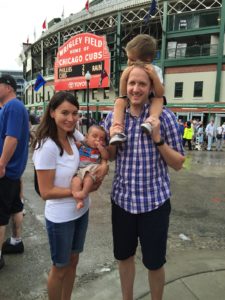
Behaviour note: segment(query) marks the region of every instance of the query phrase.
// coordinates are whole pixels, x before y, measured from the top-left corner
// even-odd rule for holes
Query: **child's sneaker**
[[[110,139],[109,144],[111,145],[115,145],[120,144],[126,141],[127,140],[127,136],[123,133],[118,133],[116,134]]]
[[[142,123],[141,126],[142,130],[147,134],[151,134],[152,130],[152,125],[149,123]]]

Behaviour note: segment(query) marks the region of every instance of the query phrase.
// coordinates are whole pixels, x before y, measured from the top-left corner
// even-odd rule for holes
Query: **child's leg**
[[[127,99],[119,98],[118,97],[115,101],[114,106],[113,123],[113,125],[119,125],[123,126],[124,122],[125,114],[125,110],[127,106]]]
[[[149,113],[150,116],[157,116],[159,118],[160,114],[161,115],[163,107],[164,100],[163,97],[158,98],[154,97],[153,99],[152,97],[152,105],[150,106]]]
[[[163,105],[164,101],[163,97],[159,98],[154,97],[154,98],[151,99],[152,103],[150,106],[149,111],[149,116],[141,126],[142,128],[145,132],[150,134],[152,130],[151,121],[152,121],[152,117],[156,117],[159,118],[159,117],[162,112]]]
[[[191,150],[192,150],[192,141],[191,140],[187,140],[188,142],[188,149]]]
[[[75,198],[78,202],[77,207],[79,209],[82,207],[83,207],[83,201],[88,195],[91,191],[94,183],[94,180],[92,176],[87,172],[83,180],[82,189],[79,191],[74,192],[74,194],[73,194]],[[81,205],[82,203],[82,206]]]
[[[75,199],[77,203],[77,207],[78,209],[82,207],[83,207],[83,199],[81,199],[77,197],[77,193],[79,193],[82,189],[82,181],[80,177],[76,176],[74,177],[73,178],[71,184],[72,194]]]
[[[115,100],[114,107],[113,124],[110,130],[110,136],[111,138],[109,144],[118,144],[126,141],[126,136],[123,132],[123,128],[125,116],[125,110],[127,106],[128,101],[127,98],[118,98]],[[121,130],[120,128],[121,126]]]

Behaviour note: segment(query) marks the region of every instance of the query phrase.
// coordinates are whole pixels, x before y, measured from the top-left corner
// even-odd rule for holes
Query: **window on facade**
[[[96,100],[97,98],[98,90],[96,89],[92,89],[92,99]]]
[[[175,82],[175,87],[174,96],[175,98],[179,98],[183,96],[183,82]]]
[[[198,81],[194,82],[194,97],[202,97],[203,91],[203,81]]]
[[[168,30],[171,31],[191,29],[195,29],[213,26],[218,26],[220,23],[220,16],[219,11],[214,11],[210,12],[206,11],[208,12],[192,13],[181,13],[174,15],[170,15],[168,18]]]
[[[219,12],[205,12],[207,13],[203,13],[199,15],[199,26],[200,28],[205,27],[213,26],[217,26],[219,25],[220,17]]]

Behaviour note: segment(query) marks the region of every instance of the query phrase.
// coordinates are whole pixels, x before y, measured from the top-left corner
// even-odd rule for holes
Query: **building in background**
[[[126,56],[124,48],[129,40],[139,33],[150,34],[158,40],[158,52],[154,63],[160,66],[163,70],[165,86],[165,94],[168,100],[168,106],[181,118],[185,121],[195,118],[200,119],[207,123],[210,118],[214,118],[217,124],[225,120],[225,52],[224,42],[225,22],[225,0],[194,0],[166,1],[158,0],[154,15],[147,18],[152,1],[146,0],[94,0],[90,3],[89,12],[83,10],[64,19],[56,18],[48,23],[48,28],[36,42],[27,47],[23,65],[25,78],[28,83],[25,93],[25,102],[28,107],[33,109],[45,107],[54,92],[54,63],[58,48],[62,45],[71,37],[79,33],[88,32],[98,35],[105,35],[111,56],[111,70],[110,74],[111,84],[110,88],[90,90],[90,110],[93,116],[99,118],[105,115],[112,108],[115,97],[118,93],[120,72],[126,67]],[[83,112],[86,113],[86,94],[85,90],[74,91]],[[34,92],[33,87],[36,77],[40,71],[47,82],[38,92]]]
[[[17,89],[16,93],[17,97],[23,101],[24,101],[24,95],[25,81],[23,76],[23,72],[22,71],[10,70],[0,70],[0,78],[3,75],[7,74],[13,76],[16,81],[17,85]]]

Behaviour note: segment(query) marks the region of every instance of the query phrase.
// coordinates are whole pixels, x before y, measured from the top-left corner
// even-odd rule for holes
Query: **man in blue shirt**
[[[3,106],[0,115],[0,270],[4,265],[4,260],[2,254],[17,253],[22,253],[24,250],[24,246],[21,237],[21,228],[23,217],[23,204],[20,197],[21,189],[21,177],[25,169],[28,157],[29,131],[29,125],[28,114],[22,102],[16,98],[16,87],[17,87],[15,79],[9,75],[3,75],[0,79],[0,101]],[[13,219],[13,228],[12,237],[8,239],[3,243],[5,234],[5,228],[9,221],[11,215]]]
[[[135,256],[138,240],[140,241],[143,260],[143,263],[148,270],[148,275],[152,299],[158,300],[162,299],[165,277],[163,264],[166,262],[166,247],[170,210],[170,183],[168,171],[168,165],[176,170],[181,169],[184,161],[184,154],[180,135],[177,122],[174,114],[169,110],[164,107],[160,118],[155,117],[152,123],[153,127],[152,134],[147,136],[141,129],[141,125],[148,116],[149,110],[148,100],[151,90],[151,80],[145,70],[145,66],[141,63],[137,63],[128,69],[126,81],[127,83],[127,95],[130,106],[126,111],[124,128],[119,128],[117,124],[112,125],[112,115],[108,116],[105,123],[106,131],[110,130],[112,135],[122,129],[124,129],[127,136],[127,142],[118,147],[111,145],[109,148],[111,159],[116,159],[116,164],[112,192],[112,220],[114,251],[114,256],[118,261],[123,299],[133,299],[133,287],[135,275]]]

